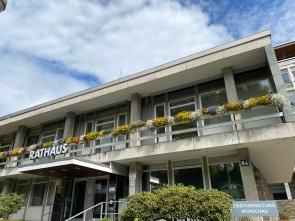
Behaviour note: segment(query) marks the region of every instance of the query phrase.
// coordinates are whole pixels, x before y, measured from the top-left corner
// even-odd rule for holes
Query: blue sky
[[[1,83],[0,116],[103,83],[197,52],[267,29],[272,30],[272,40],[275,45],[287,41],[295,40],[295,0],[245,0],[241,1],[235,0],[135,0],[49,0],[45,1],[35,0],[8,0],[7,10],[0,14],[0,71]]]

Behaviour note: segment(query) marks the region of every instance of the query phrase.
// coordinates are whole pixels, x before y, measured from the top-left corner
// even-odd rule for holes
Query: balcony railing
[[[260,116],[237,120],[237,114],[227,114],[231,116],[232,121],[203,126],[198,126],[202,124],[203,120],[198,121],[192,128],[178,130],[176,131],[171,131],[171,126],[166,126],[166,129],[164,133],[156,133],[156,130],[152,130],[146,127],[137,128],[134,134],[130,140],[130,138],[120,141],[116,140],[112,142],[88,147],[87,148],[85,144],[81,143],[73,145],[69,145],[68,152],[63,155],[59,155],[58,158],[73,156],[81,157],[94,154],[99,153],[102,148],[108,147],[112,147],[110,151],[113,151],[126,148],[135,147],[164,142],[169,142],[173,141],[172,136],[188,133],[194,132],[192,137],[195,136],[202,136],[211,134],[215,134],[234,131],[239,130],[264,126],[268,126],[272,125],[276,123],[282,122],[283,113],[281,112],[266,115]],[[0,166],[11,167],[17,167],[15,166],[20,165],[35,163],[53,159],[53,156],[32,160],[30,160],[25,156],[30,153],[26,153],[21,158],[13,157],[7,158],[6,162],[0,163]],[[251,124],[251,126],[246,127],[244,126]],[[143,135],[144,131],[147,134]]]

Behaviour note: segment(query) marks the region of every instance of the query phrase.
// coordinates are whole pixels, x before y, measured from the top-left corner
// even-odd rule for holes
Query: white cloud
[[[12,55],[18,58],[2,59],[1,49],[7,48],[12,51],[51,61],[58,61],[70,69],[80,72],[92,73],[104,82],[119,78],[121,70],[121,76],[134,73],[223,43],[233,39],[223,25],[209,25],[209,17],[196,5],[184,7],[176,1],[166,0],[157,1],[125,0],[102,1],[90,0],[65,0],[61,1],[51,0],[44,1],[36,0],[10,0],[6,11],[0,15],[0,26],[2,30],[0,37],[0,63],[2,63],[0,71],[1,81],[8,86],[11,80],[17,79],[10,88],[6,88],[7,92],[3,94],[4,89],[0,87],[0,92],[4,97],[0,103],[5,108],[0,111],[0,115],[15,111],[21,108],[67,94],[75,90],[85,88],[86,84],[67,76],[58,76],[48,70],[34,64],[19,55]],[[70,89],[64,90],[61,86],[63,81],[67,81],[74,85]],[[23,98],[16,102],[15,96]],[[15,92],[16,88],[22,89],[19,93]],[[41,87],[43,92],[39,93]]]
[[[292,40],[295,40],[295,12],[295,0],[287,0],[283,1],[279,0],[274,0],[272,1],[258,1],[254,4],[250,5],[246,10],[243,8],[232,8],[227,12],[225,18],[224,16],[223,24],[227,26],[229,30],[235,34],[235,36],[243,37],[263,30],[270,29],[272,32],[272,39],[274,44],[277,44]]]

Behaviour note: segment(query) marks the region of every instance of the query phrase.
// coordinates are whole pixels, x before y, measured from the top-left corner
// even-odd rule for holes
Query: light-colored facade
[[[20,146],[28,147],[33,144],[59,140],[74,136],[80,136],[93,131],[108,130],[140,120],[145,121],[166,115],[173,116],[181,111],[193,111],[197,109],[265,95],[269,93],[278,93],[288,98],[285,107],[281,109],[271,106],[259,108],[237,114],[231,114],[199,120],[194,124],[179,124],[154,130],[144,127],[129,135],[107,136],[99,140],[69,146],[68,152],[54,156],[30,160],[27,155],[2,159],[0,172],[1,188],[3,193],[17,192],[24,193],[26,197],[23,209],[10,217],[28,220],[63,220],[100,202],[123,199],[136,192],[150,191],[163,184],[173,185],[181,183],[207,189],[214,188],[227,192],[235,199],[260,200],[273,198],[270,184],[286,183],[287,189],[292,179],[295,157],[295,120],[268,30],[215,48],[214,48],[102,85],[55,100],[0,118],[0,151],[11,150]],[[87,220],[98,220],[102,212],[108,212],[119,209],[112,207],[102,207],[87,213]]]

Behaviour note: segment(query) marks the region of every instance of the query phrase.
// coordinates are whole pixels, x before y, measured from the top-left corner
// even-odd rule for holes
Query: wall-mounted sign
[[[53,156],[61,154],[65,154],[68,150],[68,146],[67,144],[63,144],[63,145],[56,146],[49,148],[45,148],[39,149],[35,151],[30,151],[29,158],[31,160],[33,160],[39,158]]]
[[[240,165],[243,166],[249,166],[249,160],[247,159],[243,160],[240,160]]]
[[[247,216],[254,217],[269,216],[273,217],[277,217],[279,216],[276,201],[233,201],[233,205],[232,210],[233,216],[240,217]]]
[[[136,177],[136,173],[129,173],[129,195],[131,195],[135,193],[135,189]]]

